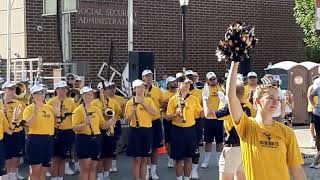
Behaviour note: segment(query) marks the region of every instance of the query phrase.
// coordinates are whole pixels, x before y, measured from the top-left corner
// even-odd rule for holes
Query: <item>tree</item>
[[[306,52],[309,60],[312,61],[316,62],[320,62],[320,37],[316,29],[316,13],[315,0],[296,0],[295,2],[294,15],[296,19],[296,23],[302,28],[305,36],[304,38],[304,42],[306,46]]]

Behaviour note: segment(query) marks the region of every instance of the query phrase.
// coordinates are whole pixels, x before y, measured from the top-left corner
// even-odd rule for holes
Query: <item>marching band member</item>
[[[196,133],[195,124],[196,119],[202,112],[202,108],[198,100],[195,96],[189,94],[190,85],[192,81],[187,78],[182,82],[179,83],[178,88],[178,93],[169,100],[167,111],[167,118],[172,121],[172,136],[170,157],[176,161],[176,174],[177,180],[182,180],[184,175],[184,180],[189,180],[190,178],[192,167],[192,158],[195,154],[197,149],[197,137]]]
[[[220,180],[233,180],[235,176],[237,180],[245,180],[245,176],[243,170],[243,165],[241,156],[240,141],[239,137],[235,128],[232,120],[230,116],[230,112],[227,103],[223,108],[216,111],[206,112],[206,116],[213,116],[217,119],[221,119],[224,120],[224,125],[227,135],[227,136],[222,153],[220,157],[219,164],[219,174]],[[246,105],[246,101],[244,98],[244,93],[245,91],[242,80],[237,81],[236,90],[236,94],[240,101],[242,106],[243,110],[249,118],[251,115],[250,109]]]
[[[214,118],[214,117],[207,116],[204,121],[204,130],[205,152],[205,157],[203,162],[201,165],[202,168],[207,168],[208,166],[212,150],[212,143],[215,139],[216,145],[216,156],[217,162],[219,162],[219,158],[221,154],[223,147],[223,121],[215,119]],[[218,92],[221,91],[221,87],[217,84],[217,78],[215,73],[213,72],[208,72],[206,75],[206,83],[203,92],[207,92],[206,96],[203,93],[203,106],[205,111],[214,111],[218,110],[220,100],[218,94],[219,96]]]
[[[165,142],[168,154],[168,166],[169,168],[173,168],[174,166],[174,162],[172,158],[170,158],[170,149],[171,137],[171,133],[172,121],[166,119],[166,112],[169,100],[172,97],[176,94],[178,86],[177,87],[177,82],[175,77],[169,76],[166,80],[166,82],[168,90],[166,90],[163,94],[163,101],[161,107],[164,119],[163,121],[164,133]]]
[[[153,138],[153,142],[152,147],[153,145],[153,151],[151,159],[151,167],[148,166],[147,175],[148,178],[149,176],[149,170],[150,168],[151,178],[154,180],[160,179],[156,173],[156,170],[158,158],[157,149],[163,146],[163,138],[162,127],[162,123],[160,119],[161,118],[160,109],[160,105],[162,101],[162,93],[160,89],[161,88],[155,87],[157,86],[152,85],[153,81],[153,75],[152,71],[148,70],[143,70],[142,75],[143,80],[146,84],[146,96],[151,98],[154,102],[155,105],[158,112],[158,113],[154,118],[152,122]]]
[[[292,129],[272,119],[272,115],[277,109],[279,98],[278,86],[272,81],[265,81],[265,84],[258,86],[255,92],[254,101],[257,108],[257,114],[255,118],[250,118],[243,112],[241,104],[236,94],[236,78],[239,62],[232,61],[227,81],[227,93],[229,110],[234,124],[240,138],[241,150],[245,175],[247,180],[284,179],[289,180],[290,178],[289,171],[294,180],[305,180],[306,178],[302,167],[303,161],[296,138]]]
[[[198,171],[198,167],[200,156],[200,151],[198,146],[202,143],[203,129],[203,123],[201,115],[200,113],[196,118],[196,123],[195,125],[197,137],[197,149],[195,154],[193,158],[192,159],[192,165],[191,178],[194,179],[199,179]],[[202,91],[199,89],[194,87],[197,85],[194,83],[196,78],[195,77],[195,73],[191,70],[187,70],[186,72],[186,76],[191,80],[192,80],[190,87],[190,94],[196,96],[200,104],[201,106],[202,104]]]
[[[117,143],[115,133],[111,134],[108,134],[106,130],[101,130],[102,136],[102,143],[101,160],[98,165],[98,175],[97,180],[109,179],[109,175],[112,164],[112,161],[116,147]],[[109,119],[113,118],[116,120],[120,120],[115,117],[115,114],[119,114],[121,110],[120,104],[115,101],[115,100],[108,97],[107,88],[108,86],[109,88],[109,83],[103,81],[104,85],[103,85],[101,81],[97,86],[97,90],[98,89],[100,94],[98,99],[94,100],[91,105],[98,107],[101,111],[104,116],[105,120],[105,121],[109,121]],[[111,116],[106,114],[107,112],[105,111],[113,111],[114,115]],[[115,131],[115,129],[112,130]]]
[[[71,151],[74,140],[74,133],[72,129],[72,113],[76,107],[72,99],[67,97],[68,87],[66,81],[60,81],[54,85],[54,89],[57,95],[48,101],[48,105],[50,105],[54,108],[57,118],[56,133],[54,139],[54,143],[53,162],[51,170],[52,172],[52,176],[56,177],[57,180],[62,180],[65,173],[65,159],[71,159]]]
[[[18,168],[20,164],[20,158],[24,157],[25,141],[25,133],[23,127],[17,127],[12,134],[9,134],[5,133],[3,138],[4,146],[6,153],[6,168],[8,173],[13,174],[12,177],[13,176],[18,179],[23,179],[25,178],[18,174]],[[0,103],[0,107],[3,111],[7,118],[7,120],[11,122],[13,115],[14,109],[19,106],[25,107],[24,103],[15,99],[14,100],[16,89],[16,84],[12,82],[6,81],[2,86],[3,91],[4,89],[4,97]],[[22,113],[18,118],[17,120],[21,121],[22,117]]]
[[[83,99],[83,103],[74,110],[72,117],[72,123],[73,129],[76,134],[76,150],[77,156],[79,160],[80,166],[80,180],[96,180],[96,171],[99,158],[100,160],[101,150],[101,133],[100,129],[106,129],[110,126],[115,124],[115,120],[113,118],[109,121],[105,121],[100,109],[93,105],[92,103],[94,99],[94,90],[90,87],[86,86],[81,89],[80,93]]]
[[[159,113],[157,110],[153,100],[150,98],[144,96],[145,88],[145,83],[139,79],[134,81],[133,81],[132,85],[135,96],[127,102],[125,110],[125,117],[130,123],[130,128],[128,140],[128,144],[127,155],[133,157],[133,176],[135,180],[147,180],[147,165],[150,157],[152,153],[152,143],[153,139],[152,128],[152,119]]]
[[[117,121],[115,128],[115,135],[116,139],[115,140],[115,144],[117,144],[121,136],[122,130],[121,125],[121,121],[119,121],[123,116],[124,111],[126,103],[125,99],[122,96],[116,95],[116,87],[115,83],[112,82],[108,82],[110,83],[107,83],[106,90],[107,97],[116,101],[120,107],[121,108],[120,111],[116,111],[115,113],[115,117]],[[109,172],[117,172],[116,160],[116,156],[115,151],[113,155],[112,166]]]
[[[0,179],[5,180],[18,179],[14,173],[7,173],[5,170],[5,151],[3,137],[4,139],[4,133],[11,135],[16,127],[14,124],[15,123],[20,121],[21,114],[23,111],[23,107],[24,106],[20,105],[16,107],[15,107],[12,114],[12,118],[9,124],[7,117],[7,116],[1,109],[0,112]]]
[[[23,120],[27,121],[25,125],[28,127],[28,136],[26,146],[26,153],[28,157],[31,168],[30,173],[30,180],[45,179],[45,175],[48,171],[53,153],[53,137],[56,118],[53,108],[49,105],[45,104],[45,88],[40,85],[34,85],[29,89],[32,95],[33,103],[26,108],[23,113]]]
[[[258,85],[258,77],[256,73],[254,72],[249,72],[247,75],[248,78],[247,83],[248,81],[247,85],[244,86],[244,100],[248,101],[247,102],[246,105],[247,103],[248,108],[250,108],[252,118],[253,117],[255,117],[256,113],[256,108],[254,108],[253,103],[250,102],[250,95],[254,93],[255,90]]]

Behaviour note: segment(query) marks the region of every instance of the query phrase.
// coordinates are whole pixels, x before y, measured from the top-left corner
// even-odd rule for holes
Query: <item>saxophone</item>
[[[181,93],[179,89],[178,92],[178,109],[180,112],[180,116],[182,120],[182,123],[186,123],[184,111],[185,105],[184,98],[183,98]]]
[[[114,110],[108,107],[109,98],[105,98],[104,93],[104,86],[101,90],[100,88],[100,100],[102,101],[103,107],[103,114],[104,118],[108,121],[113,118],[115,114]],[[114,125],[112,125],[107,129],[106,134],[109,136],[114,136],[114,127],[115,129]],[[104,82],[101,83],[104,85]]]
[[[136,128],[140,128],[139,120],[138,117],[137,112],[135,109],[134,113],[136,121]],[[134,95],[133,100],[133,106],[137,106],[138,104],[137,102],[136,104],[135,97]]]

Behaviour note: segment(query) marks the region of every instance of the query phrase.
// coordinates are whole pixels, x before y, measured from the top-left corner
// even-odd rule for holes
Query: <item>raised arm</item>
[[[228,76],[226,86],[226,92],[228,99],[228,104],[230,112],[230,114],[235,124],[239,124],[240,120],[241,117],[243,112],[242,107],[240,101],[237,96],[236,93],[237,74],[239,63],[240,62],[236,62],[232,61],[231,64],[230,70]]]

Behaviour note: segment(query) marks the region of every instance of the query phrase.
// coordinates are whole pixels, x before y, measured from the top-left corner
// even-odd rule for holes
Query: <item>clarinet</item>
[[[139,120],[138,117],[137,112],[135,109],[134,113],[136,121],[136,128],[140,128]],[[134,96],[133,98],[133,106],[136,106],[137,108],[138,103],[136,103],[135,98]]]
[[[87,112],[87,108],[86,110],[85,105],[83,102],[83,106],[86,114],[86,118],[87,116],[91,116],[94,112]],[[89,125],[90,131],[92,136],[94,136],[94,133],[92,128],[91,123],[87,124]]]

